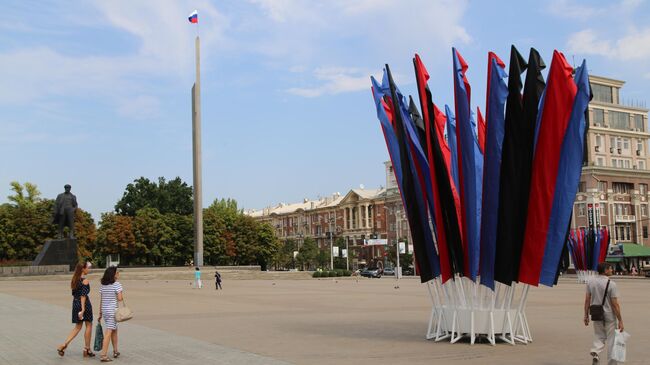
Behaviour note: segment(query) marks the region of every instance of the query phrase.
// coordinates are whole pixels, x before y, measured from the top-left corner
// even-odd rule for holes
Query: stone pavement
[[[61,344],[72,328],[72,324],[60,319],[70,317],[70,310],[54,305],[0,293],[0,364],[22,365],[77,364],[90,364],[99,363],[99,355],[94,359],[82,359],[83,333],[79,334],[68,347],[63,358],[59,357],[55,349]],[[166,364],[287,364],[289,363],[227,347],[173,334],[127,322],[120,325],[120,358],[115,360],[112,364],[155,364],[159,365]],[[109,354],[113,353],[110,347]]]

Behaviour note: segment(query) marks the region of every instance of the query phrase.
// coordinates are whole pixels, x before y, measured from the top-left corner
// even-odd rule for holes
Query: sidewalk
[[[41,365],[58,364],[99,364],[99,353],[95,359],[82,359],[83,339],[83,331],[78,335],[68,347],[62,359],[56,352],[56,347],[62,343],[72,328],[69,310],[53,305],[0,293],[0,359],[0,364]],[[191,364],[195,365],[208,364],[288,364],[284,362],[231,348],[128,323],[120,324],[120,335],[119,340],[121,356],[112,364],[154,364],[158,365],[169,364]]]

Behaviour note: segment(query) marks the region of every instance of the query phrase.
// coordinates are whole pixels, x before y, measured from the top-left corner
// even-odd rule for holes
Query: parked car
[[[379,278],[382,276],[383,270],[375,267],[376,268],[367,268],[361,271],[360,275],[364,277],[375,278]]]
[[[388,268],[384,268],[383,273],[383,275],[390,276],[394,276],[396,273],[395,269],[391,267],[386,267]]]
[[[413,276],[414,274],[414,268],[411,266],[407,267],[402,268],[402,275],[405,276]]]

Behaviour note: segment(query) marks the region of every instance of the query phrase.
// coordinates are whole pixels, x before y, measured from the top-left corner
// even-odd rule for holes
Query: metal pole
[[[350,271],[349,270],[349,258],[350,254],[349,247],[349,237],[346,237],[346,270]]]
[[[203,230],[202,207],[202,182],[201,151],[201,115],[200,80],[200,40],[198,34],[195,40],[196,56],[196,80],[192,90],[192,113],[193,165],[194,230],[194,262],[196,266],[203,266]]]
[[[401,272],[400,271],[400,259],[399,255],[400,255],[399,245],[399,241],[396,241],[396,257],[397,267],[396,276],[396,280],[399,280]]]
[[[329,226],[330,242],[330,270],[334,270],[333,263],[333,240],[332,223],[331,212],[330,214],[330,222]]]

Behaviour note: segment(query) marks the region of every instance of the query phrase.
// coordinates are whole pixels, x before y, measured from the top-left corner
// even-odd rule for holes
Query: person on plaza
[[[584,309],[584,322],[585,326],[589,325],[590,319],[589,314],[593,316],[597,311],[593,306],[602,306],[603,315],[601,320],[592,320],[594,331],[594,339],[593,346],[590,353],[592,357],[592,364],[598,364],[600,354],[607,345],[608,365],[617,364],[617,361],[611,359],[614,345],[615,329],[617,328],[622,332],[624,328],[621,311],[619,303],[619,295],[616,283],[609,279],[613,271],[612,265],[604,262],[597,265],[598,276],[594,277],[587,282]]]
[[[222,289],[222,284],[221,286],[222,281],[221,274],[217,271],[215,269],[215,284],[216,290]]]
[[[104,327],[105,331],[103,344],[101,352],[101,362],[107,362],[114,361],[107,356],[109,344],[112,342],[113,348],[113,357],[117,359],[120,355],[118,348],[118,330],[115,315],[118,306],[118,302],[123,301],[123,290],[122,286],[119,282],[119,274],[117,267],[113,266],[106,269],[101,280],[100,299],[101,303],[99,315],[99,320],[104,319]]]
[[[202,288],[201,275],[200,269],[197,265],[197,267],[195,267],[195,288]]]
[[[638,272],[635,266],[633,265],[631,269],[631,275],[633,276],[637,276],[638,274]]]
[[[77,335],[81,330],[84,323],[87,325],[84,334],[85,348],[84,346],[83,357],[94,357],[95,355],[91,350],[90,345],[91,341],[93,316],[92,305],[89,298],[90,286],[88,279],[86,277],[92,265],[88,260],[83,263],[78,263],[75,268],[71,281],[71,286],[73,299],[72,306],[72,321],[75,325],[63,344],[56,349],[60,356],[64,356],[66,348],[69,344]]]

